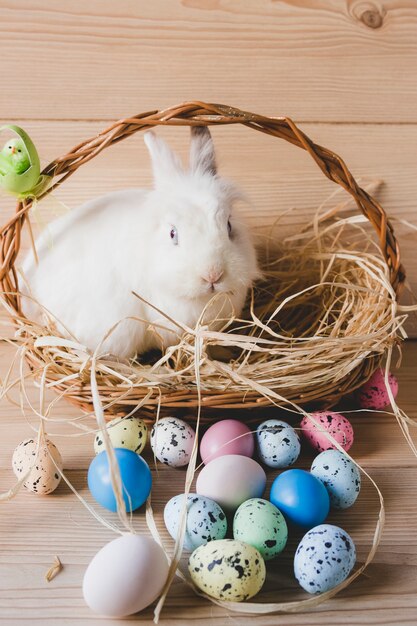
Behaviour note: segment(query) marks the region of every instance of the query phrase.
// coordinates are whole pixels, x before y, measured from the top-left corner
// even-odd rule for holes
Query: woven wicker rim
[[[209,104],[197,101],[184,103],[161,111],[149,111],[116,122],[94,137],[78,144],[66,154],[50,163],[41,173],[53,177],[53,184],[39,197],[41,198],[58,187],[82,165],[95,157],[104,149],[139,131],[161,125],[178,126],[241,124],[255,130],[287,141],[307,151],[315,161],[327,178],[344,188],[354,199],[358,207],[373,226],[378,236],[380,248],[388,266],[391,283],[398,299],[405,280],[405,271],[401,262],[399,246],[392,227],[383,208],[374,198],[358,185],[343,160],[335,153],[315,143],[287,117],[267,117],[221,104]],[[32,204],[32,199],[18,201],[15,214],[1,229],[1,257],[0,280],[4,298],[18,316],[22,316],[15,262],[20,249],[21,235],[28,211]],[[251,390],[245,396],[223,397],[207,393],[203,394],[203,404],[211,407],[234,408],[269,405],[269,401]],[[351,391],[370,376],[381,360],[380,354],[363,362],[338,389],[333,390],[326,399],[330,402]],[[198,400],[197,391],[189,390],[180,391],[176,388],[163,394],[162,404],[167,407],[195,407]],[[91,410],[91,393],[87,382],[76,393],[73,388],[66,398],[86,410]],[[123,404],[114,404],[110,412],[119,414],[127,411],[139,398],[125,399]],[[305,397],[300,393],[294,400],[304,403],[315,400],[314,393]],[[149,408],[162,401],[158,395],[146,402]],[[29,350],[26,359],[34,365]]]

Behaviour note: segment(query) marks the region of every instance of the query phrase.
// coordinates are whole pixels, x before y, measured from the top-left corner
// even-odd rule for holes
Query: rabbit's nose
[[[204,281],[210,284],[211,285],[218,283],[221,279],[224,273],[225,272],[215,269],[210,269],[207,274],[202,277]]]

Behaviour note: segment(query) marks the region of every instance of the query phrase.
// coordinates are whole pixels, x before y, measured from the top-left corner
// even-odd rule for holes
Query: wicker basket
[[[53,183],[43,195],[58,187],[82,165],[95,157],[104,149],[141,130],[160,125],[179,126],[241,124],[249,128],[287,141],[307,151],[316,162],[325,176],[345,189],[354,199],[357,206],[375,228],[379,239],[379,244],[388,267],[391,284],[398,299],[405,277],[404,269],[400,261],[400,252],[392,227],[382,207],[365,191],[357,183],[341,158],[329,150],[314,143],[290,119],[283,117],[266,117],[237,109],[226,105],[190,102],[161,111],[150,111],[116,122],[100,134],[77,145],[67,154],[50,163],[42,173],[53,177]],[[266,406],[271,402],[253,389],[220,393],[217,389],[203,390],[200,399],[196,385],[165,387],[161,390],[155,388],[154,393],[143,387],[132,389],[130,393],[116,387],[100,386],[100,394],[108,416],[125,414],[140,403],[144,410],[152,412],[158,404],[165,408],[194,409],[200,400],[203,406],[213,408],[245,408]],[[19,252],[22,230],[32,203],[31,198],[18,202],[15,215],[1,228],[1,270],[0,277],[3,296],[17,325],[22,317],[17,274],[15,264]],[[319,399],[329,405],[367,380],[381,361],[383,355],[378,353],[363,359],[342,382],[319,389],[299,390],[290,394],[289,400],[305,405]],[[92,411],[92,401],[90,381],[85,369],[76,383],[72,380],[55,386],[56,391],[84,410]],[[33,350],[27,344],[25,357],[34,370],[42,369],[42,349]],[[59,378],[52,368],[48,368],[45,382],[56,382]]]

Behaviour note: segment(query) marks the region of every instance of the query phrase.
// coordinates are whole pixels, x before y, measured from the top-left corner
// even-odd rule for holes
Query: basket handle
[[[82,165],[92,159],[109,146],[139,131],[160,125],[180,126],[207,125],[242,124],[260,132],[283,139],[305,150],[310,154],[327,178],[338,184],[351,194],[360,210],[371,223],[377,232],[380,247],[389,269],[391,284],[398,298],[405,280],[405,271],[401,262],[399,246],[392,226],[383,208],[374,198],[358,185],[343,160],[335,153],[313,142],[289,117],[267,117],[221,104],[212,104],[196,101],[181,104],[161,111],[155,110],[142,113],[116,122],[94,137],[78,144],[67,154],[53,161],[43,170],[42,174],[54,177],[54,182],[39,198],[43,197],[60,185]],[[17,278],[14,265],[20,247],[21,229],[32,202],[29,197],[27,200],[18,202],[15,215],[0,229],[1,242],[0,251],[0,281],[6,298],[16,311],[20,313],[19,297],[11,294],[18,291]]]

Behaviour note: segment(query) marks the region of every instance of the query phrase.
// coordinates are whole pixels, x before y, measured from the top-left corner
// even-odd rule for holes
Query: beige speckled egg
[[[238,602],[246,600],[257,594],[261,589],[265,580],[266,572],[264,560],[256,548],[240,541],[229,539],[225,539],[210,542],[196,549],[189,558],[189,571],[192,579],[196,586],[208,595],[217,599]]]
[[[33,465],[33,467],[24,485],[27,489],[33,492],[46,495],[54,491],[60,483],[61,477],[50,457],[50,453],[61,472],[63,468],[63,462],[60,452],[52,441],[47,440],[47,445],[41,442],[37,453],[37,439],[28,439],[21,442],[16,448],[13,454],[12,461],[13,471],[18,478],[22,477]]]
[[[126,418],[120,417],[111,420],[107,425],[107,430],[112,444],[114,448],[125,448],[139,454],[143,451],[147,440],[147,426],[143,420],[135,416],[131,416]],[[94,443],[94,449],[96,455],[105,449],[101,432],[96,435]]]

